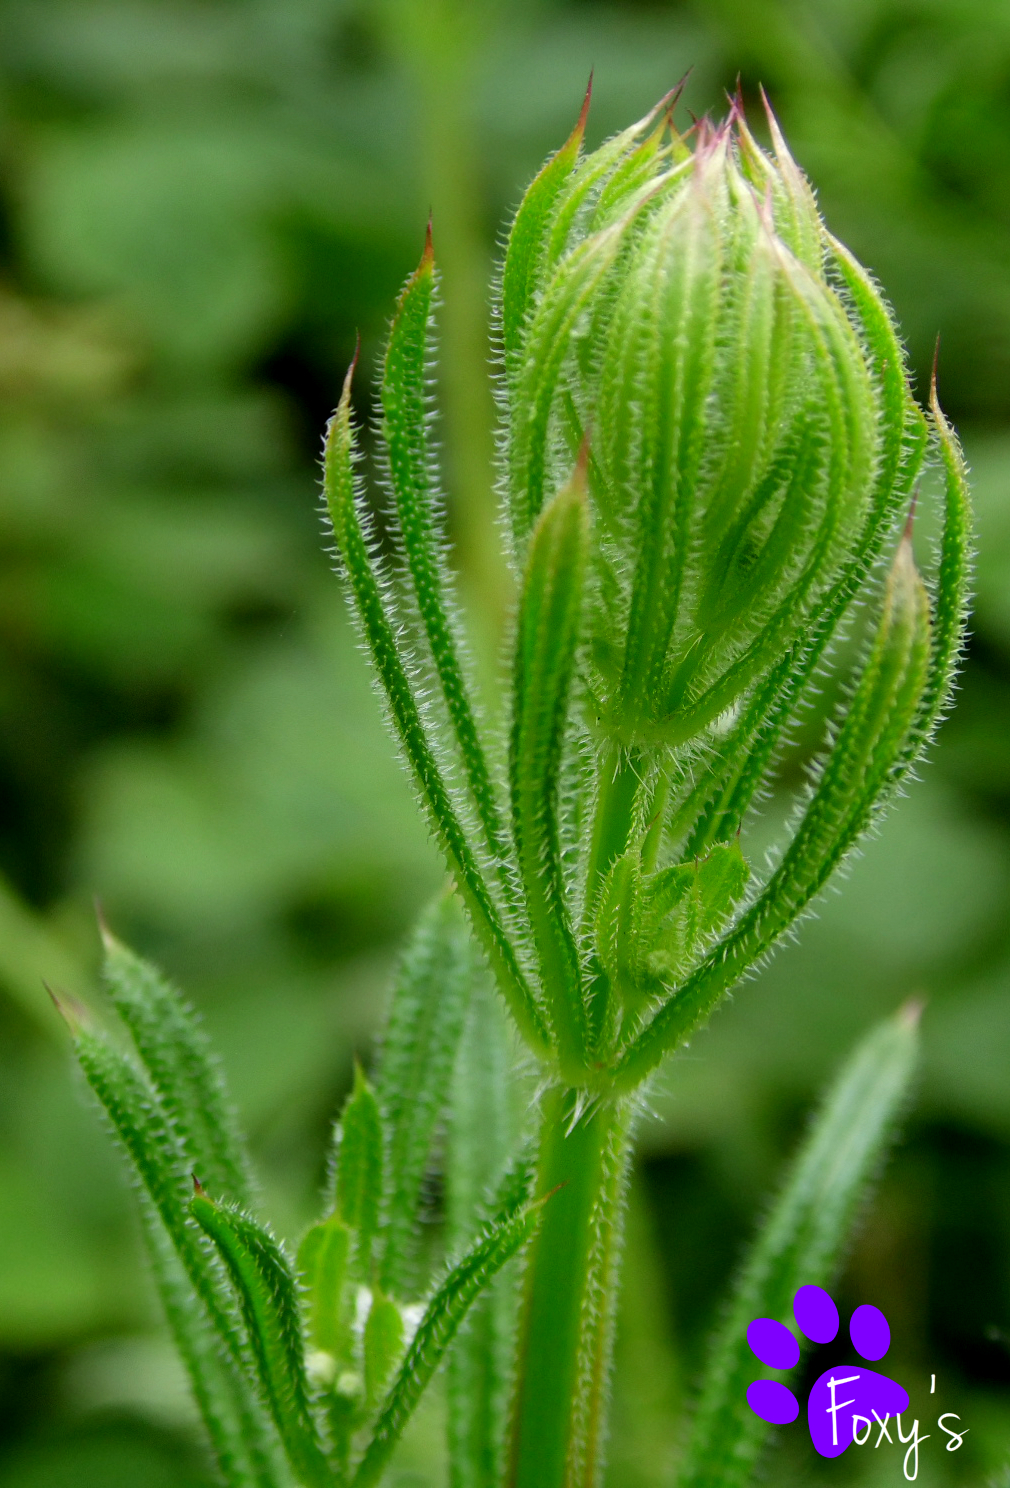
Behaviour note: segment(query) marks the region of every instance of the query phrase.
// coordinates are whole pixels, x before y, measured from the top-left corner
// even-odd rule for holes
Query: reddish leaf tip
[[[584,132],[588,117],[591,101],[595,68],[591,68],[584,98],[576,126],[580,139]]]
[[[574,127],[558,154],[576,156],[582,144],[591,101],[594,73],[594,68],[590,74],[582,105]]]
[[[727,92],[726,96],[729,106],[728,122],[733,125],[746,123],[746,114],[745,103],[742,90],[742,80],[741,73],[737,72],[735,87],[732,93]]]
[[[341,405],[349,404],[351,389],[361,350],[361,334],[359,329],[356,333],[355,349],[344,380],[341,399]]]
[[[913,494],[908,514],[903,532],[903,539],[911,542],[914,530],[914,526],[919,496],[918,486]]]

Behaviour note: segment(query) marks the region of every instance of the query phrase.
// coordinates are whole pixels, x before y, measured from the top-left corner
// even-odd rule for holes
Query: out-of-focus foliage
[[[980,549],[976,627],[960,700],[927,772],[819,916],[662,1079],[634,1191],[610,1473],[613,1483],[668,1483],[717,1300],[816,1089],[859,1033],[913,992],[925,993],[925,1076],[908,1132],[854,1250],[843,1292],[882,1307],[892,1323],[891,1373],[972,1428],[956,1455],[935,1430],[923,1451],[923,1481],[978,1484],[1010,1460],[1010,82],[1010,11],[998,0],[667,0],[629,5],[488,0],[0,0],[0,1000],[0,1484],[199,1484],[207,1480],[190,1409],[150,1297],[126,1194],[93,1113],[83,1103],[40,979],[86,990],[98,958],[90,898],[97,893],[112,924],[184,980],[207,1014],[269,1179],[271,1208],[291,1238],[314,1208],[327,1125],[376,1024],[394,952],[440,873],[393,755],[318,541],[315,455],[358,329],[371,364],[400,283],[417,258],[429,205],[444,273],[443,402],[459,559],[479,638],[492,632],[506,603],[489,536],[486,282],[497,230],[541,158],[568,134],[591,65],[597,69],[590,142],[640,113],[692,66],[684,104],[701,113],[740,75],[748,102],[764,81],[834,230],[874,269],[896,306],[922,392],[939,331],[941,400],[960,425],[975,474]],[[445,1482],[431,1406],[393,1463],[399,1482]],[[772,1483],[842,1482],[785,1431],[767,1470]],[[899,1481],[898,1448],[841,1462],[866,1483]]]

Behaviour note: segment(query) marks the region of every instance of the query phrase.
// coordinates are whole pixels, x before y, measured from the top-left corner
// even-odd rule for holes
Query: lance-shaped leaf
[[[407,661],[400,650],[358,511],[353,469],[354,441],[350,415],[351,366],[338,408],[329,426],[324,463],[324,489],[338,551],[359,625],[387,700],[391,719],[424,805],[496,979],[523,1036],[536,1052],[545,1053],[549,1045],[546,1028],[451,800],[409,676]]]
[[[592,78],[590,78],[580,115],[568,140],[547,162],[527,190],[510,231],[501,282],[501,333],[507,374],[511,375],[519,358],[526,323],[534,299],[539,270],[559,196],[578,159],[591,100]]]
[[[824,451],[819,453],[812,426],[803,436],[802,447],[789,457],[790,490],[778,520],[800,535],[805,525],[795,526],[815,471],[819,470],[824,492],[805,549],[803,561],[783,588],[783,598],[724,672],[670,719],[664,736],[672,745],[683,741],[710,723],[756,679],[774,667],[795,637],[803,634],[812,596],[829,575],[834,572],[840,553],[860,541],[854,525],[865,510],[875,465],[877,420],[870,375],[862,363],[858,335],[825,287],[778,251],[783,284],[788,286],[817,378],[817,399],[828,437]],[[668,706],[676,704],[705,650],[700,647],[686,658],[686,680],[679,669],[668,697]],[[772,583],[764,595],[770,603],[777,587]],[[771,534],[765,546],[770,551],[776,547]],[[803,425],[797,423],[793,433],[798,436]],[[809,469],[805,474],[801,466],[809,460]]]
[[[655,996],[687,970],[742,896],[750,873],[738,843],[718,844],[702,861],[671,866],[651,875],[642,875],[638,850],[630,850],[612,866],[605,880],[596,914],[596,944],[601,963],[627,1005],[633,1009],[645,998]]]
[[[809,904],[891,795],[907,767],[905,746],[919,713],[929,670],[931,632],[928,600],[906,536],[901,543],[890,574],[879,627],[860,679],[813,792],[780,865],[760,895],[620,1057],[614,1073],[619,1089],[635,1087],[668,1051],[681,1044],[710,1013],[725,992],[782,936]]]
[[[369,1408],[376,1404],[387,1383],[392,1369],[402,1349],[404,1333],[403,1319],[396,1302],[377,1289],[373,1294],[363,1334],[363,1351],[365,1398]]]
[[[102,927],[105,956],[103,971],[115,1007],[130,1030],[139,1053],[175,1131],[186,1147],[190,1169],[197,1168],[215,1188],[237,1203],[250,1204],[252,1190],[248,1161],[219,1065],[196,1015],[178,991],[150,964],[137,956]]]
[[[687,855],[702,855],[713,842],[733,836],[767,777],[783,735],[854,599],[863,588],[899,513],[905,510],[920,471],[928,440],[924,417],[907,396],[899,344],[887,316],[853,265],[851,282],[846,277],[855,305],[863,307],[861,324],[868,343],[875,351],[875,370],[884,390],[882,405],[884,431],[874,494],[861,542],[821,606],[812,624],[790,647],[753,694],[732,734],[720,743],[719,756],[676,812],[669,831],[675,840],[693,823],[685,849]],[[903,399],[903,411],[895,409]]]
[[[712,842],[731,837],[739,828],[750,805],[764,783],[784,733],[853,600],[865,584],[900,511],[904,511],[920,471],[928,440],[924,417],[908,397],[902,369],[900,346],[889,320],[854,260],[845,274],[846,262],[840,255],[839,264],[860,314],[863,334],[874,353],[875,370],[882,387],[883,436],[874,493],[862,541],[821,606],[813,624],[791,646],[754,693],[730,737],[720,743],[719,758],[677,810],[669,831],[675,839],[694,822],[685,853],[703,854]]]
[[[353,1476],[354,1485],[377,1485],[395,1445],[471,1304],[496,1274],[531,1235],[539,1217],[539,1209],[545,1201],[540,1201],[492,1226],[452,1270],[432,1296],[397,1375],[383,1403],[372,1438]]]
[[[629,314],[616,316],[610,337],[619,339],[635,369],[634,386],[644,412],[641,434],[644,489],[634,520],[637,530],[621,684],[621,710],[633,730],[639,723],[648,698],[662,678],[669,639],[681,601],[688,553],[697,536],[691,531],[695,488],[702,457],[705,430],[701,414],[710,392],[715,361],[721,247],[701,198],[687,192],[652,223],[647,240],[651,251],[643,255],[622,290],[621,305]],[[604,413],[627,447],[631,411],[618,379],[600,391]],[[662,309],[643,326],[635,311],[639,296],[647,295]],[[680,251],[668,262],[667,246],[680,224]]]
[[[353,1088],[341,1115],[336,1155],[335,1189],[336,1211],[341,1221],[356,1233],[356,1251],[360,1273],[367,1279],[370,1274],[373,1242],[377,1231],[383,1190],[383,1159],[384,1139],[378,1102],[360,1067],[356,1063]]]
[[[809,1284],[827,1286],[846,1247],[863,1198],[879,1167],[907,1098],[917,1059],[919,1006],[911,1004],[872,1031],[843,1066],[794,1161],[783,1188],[751,1248],[711,1350],[680,1482],[686,1485],[732,1486],[754,1484],[755,1463],[771,1429],[749,1409],[745,1395],[749,1382],[770,1372],[754,1359],[747,1340],[748,1323],[757,1318],[771,1318],[793,1328],[792,1302],[798,1287]]]
[[[352,1234],[348,1226],[335,1214],[309,1228],[298,1249],[297,1268],[301,1282],[307,1296],[309,1337],[314,1348],[332,1356],[336,1362],[343,1360],[349,1352],[351,1340],[350,1295],[349,1281],[352,1244]]]
[[[542,509],[547,489],[549,435],[554,401],[575,330],[597,290],[616,260],[621,243],[615,226],[579,245],[552,281],[531,322],[510,420],[508,455],[509,507],[516,553],[520,553]]]
[[[490,856],[501,869],[506,891],[512,884],[507,875],[507,842],[501,813],[478,732],[460,660],[462,641],[455,619],[449,577],[445,563],[441,513],[436,497],[433,462],[428,441],[428,332],[435,281],[430,223],[421,262],[400,296],[385,355],[382,386],[382,429],[403,549],[419,613],[444,698],[464,774]]]
[[[515,642],[513,673],[513,713],[510,746],[510,778],[514,841],[545,994],[549,1006],[562,1060],[577,1071],[586,1058],[588,1041],[578,953],[565,897],[558,831],[558,779],[569,726],[569,699],[580,637],[588,526],[584,464],[580,461],[568,485],[560,491],[540,517],[530,543]]]
[[[387,1140],[385,1201],[379,1243],[379,1276],[385,1290],[400,1295],[409,1276],[410,1246],[436,1131],[445,1107],[472,986],[479,971],[473,946],[455,894],[445,893],[424,912],[397,975],[376,1085]]]
[[[716,845],[702,861],[663,871],[653,877],[643,916],[643,932],[648,951],[648,969],[669,983],[683,974],[714,935],[726,922],[743,895],[749,878],[749,868],[736,840],[731,843]],[[685,869],[689,872],[681,881],[681,871]]]
[[[545,240],[545,258],[538,267],[554,266],[580,230],[593,231],[604,225],[640,193],[637,188],[644,186],[650,189],[662,166],[670,159],[681,165],[689,157],[671,123],[672,112],[683,86],[683,81],[672,89],[640,120],[617,134],[580,161],[564,183],[551,213],[550,227]],[[671,143],[661,150],[658,144],[667,131],[671,137]],[[651,162],[652,171],[643,170]]]
[[[76,1052],[85,1075],[107,1113],[169,1235],[192,1282],[223,1339],[236,1359],[243,1358],[236,1320],[225,1298],[216,1272],[196,1230],[188,1223],[186,1196],[190,1181],[186,1172],[187,1156],[174,1136],[157,1096],[128,1059],[94,1028],[82,1027],[76,1033]]]
[[[929,675],[912,744],[917,749],[929,738],[949,699],[964,641],[970,594],[971,566],[971,511],[965,462],[956,436],[939,407],[934,370],[930,393],[931,413],[939,442],[946,487],[945,519],[940,548],[939,565],[935,583],[933,641]]]
[[[73,1034],[76,1054],[86,1078],[106,1114],[151,1207],[149,1237],[152,1241],[152,1257],[167,1313],[193,1377],[195,1394],[216,1449],[246,1462],[254,1483],[274,1483],[272,1435],[247,1373],[251,1366],[244,1330],[210,1250],[189,1218],[187,1201],[190,1184],[187,1153],[173,1131],[158,1096],[130,1060],[94,1024],[84,1008],[69,1000],[55,999]],[[191,1307],[173,1272],[166,1271],[162,1246],[153,1243],[160,1233],[175,1253],[196,1299]],[[218,1372],[208,1365],[216,1349],[205,1340],[209,1331],[224,1348]],[[236,1433],[242,1442],[241,1454],[233,1441]],[[228,1426],[233,1417],[235,1433]]]
[[[907,499],[921,466],[927,438],[926,423],[918,409],[906,399],[903,425],[897,433],[893,427],[899,391],[888,382],[901,351],[894,330],[861,269],[840,245],[833,244],[843,275],[861,317],[864,333],[875,354],[889,412],[873,510],[863,543],[834,588],[829,604],[806,639],[794,646],[756,694],[733,736],[722,748],[723,759],[731,766],[696,821],[686,851],[699,854],[713,839],[735,833],[762,782],[776,748],[801,693],[811,679],[853,595],[864,582],[898,506]],[[909,733],[902,759],[910,765],[929,740],[949,699],[964,638],[970,591],[971,557],[971,513],[965,465],[957,439],[938,406],[934,379],[930,403],[945,477],[946,495],[938,571],[933,586],[934,606],[930,668],[916,721]],[[690,822],[708,787],[703,785],[683,807],[680,820]]]
[[[249,1382],[239,1375],[217,1339],[180,1263],[172,1243],[150,1201],[143,1195],[140,1202],[145,1243],[157,1291],[176,1347],[190,1382],[191,1388],[224,1483],[239,1486],[279,1485],[283,1474],[256,1404],[252,1402]]]
[[[642,877],[640,852],[633,848],[616,860],[608,871],[599,894],[594,916],[594,937],[597,955],[613,986],[623,998],[634,998],[638,990],[641,957]]]
[[[192,1215],[218,1248],[231,1278],[245,1318],[265,1398],[292,1466],[302,1485],[328,1485],[332,1478],[310,1409],[298,1302],[292,1272],[282,1251],[268,1231],[251,1217],[234,1208],[218,1204],[199,1188],[190,1205]]]

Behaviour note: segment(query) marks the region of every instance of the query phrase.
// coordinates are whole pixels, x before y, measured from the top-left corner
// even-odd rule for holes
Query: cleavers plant
[[[128,1055],[87,1011],[61,998],[82,1065],[136,1171],[154,1272],[224,1480],[233,1484],[377,1484],[417,1400],[447,1354],[449,1467],[454,1484],[594,1484],[601,1472],[624,1202],[635,1120],[651,1077],[800,918],[910,774],[947,703],[964,631],[969,551],[968,499],[961,453],[932,390],[927,414],[913,402],[894,321],[870,277],[828,231],[769,111],[772,153],[760,148],[735,102],[725,123],[676,130],[672,94],[640,123],[585,154],[587,98],[575,131],[530,185],[512,224],[497,291],[503,528],[517,591],[509,645],[507,728],[490,728],[479,705],[453,583],[431,438],[429,389],[436,276],[431,237],[399,300],[382,366],[380,439],[389,499],[380,542],[357,473],[350,372],[325,442],[324,489],[336,558],[400,748],[452,881],[425,916],[403,961],[371,1085],[360,1068],[337,1129],[325,1211],[292,1258],[255,1216],[255,1196],[220,1074],[192,1012],[162,979],[106,933],[108,986],[135,1047]],[[767,1429],[745,1408],[747,1318],[782,1317],[798,1284],[828,1281],[909,1087],[915,1052],[917,1010],[907,1008],[869,1035],[829,1093],[746,1265],[713,1352],[684,1466],[685,1483],[747,1484]],[[841,636],[862,637],[819,756],[767,868],[746,861],[746,833],[796,722],[836,661]],[[920,474],[931,460],[945,491],[936,571],[924,582],[912,556],[911,515]],[[444,1169],[449,1262],[428,1282],[417,1227],[434,1162]]]

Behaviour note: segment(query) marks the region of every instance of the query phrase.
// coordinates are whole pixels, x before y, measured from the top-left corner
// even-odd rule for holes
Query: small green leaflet
[[[350,1296],[348,1287],[353,1233],[336,1214],[327,1219],[310,1227],[299,1246],[297,1264],[299,1276],[307,1295],[309,1335],[313,1347],[340,1360],[349,1353],[351,1342]]]
[[[138,957],[102,926],[105,956],[103,974],[118,1013],[131,1032],[138,1051],[176,1131],[185,1141],[190,1167],[198,1167],[206,1180],[235,1203],[249,1205],[252,1189],[247,1158],[218,1063],[195,1013],[175,988],[151,964]]]
[[[655,997],[687,971],[743,895],[750,873],[737,842],[716,845],[702,861],[674,865],[651,875],[642,874],[638,849],[632,849],[613,864],[604,882],[596,912],[595,929],[597,952],[610,980],[630,1009],[635,1010],[644,999]]]
[[[364,1330],[363,1353],[366,1404],[370,1407],[376,1404],[387,1383],[392,1369],[402,1349],[404,1332],[403,1318],[397,1305],[392,1299],[375,1289]]]
[[[523,335],[533,299],[539,265],[544,252],[558,198],[578,159],[588,114],[592,83],[590,79],[580,115],[569,139],[545,165],[526,192],[511,229],[502,276],[502,338],[507,370],[511,373],[519,356]]]
[[[336,1209],[341,1220],[356,1233],[356,1254],[360,1273],[366,1281],[370,1274],[372,1246],[378,1225],[383,1188],[383,1136],[381,1116],[377,1100],[360,1067],[356,1064],[353,1088],[341,1116],[336,1157],[335,1191]]]
[[[377,1485],[398,1439],[471,1304],[502,1266],[518,1251],[538,1223],[541,1201],[491,1227],[457,1264],[431,1298],[398,1373],[379,1414],[374,1434],[354,1474],[353,1485]]]
[[[398,970],[376,1078],[376,1094],[382,1114],[387,1143],[386,1191],[379,1240],[379,1276],[384,1289],[400,1296],[410,1274],[412,1240],[432,1145],[445,1107],[473,981],[483,973],[456,895],[446,892],[424,911]]]
[[[504,868],[508,851],[503,820],[474,715],[462,663],[463,640],[445,557],[444,523],[435,487],[435,471],[428,438],[428,333],[435,279],[430,224],[421,261],[401,293],[386,349],[382,386],[383,430],[390,480],[395,500],[402,549],[411,578],[414,598],[439,682],[462,767],[492,861]]]
[[[264,1394],[292,1466],[302,1485],[325,1486],[331,1484],[332,1474],[321,1447],[309,1405],[300,1314],[294,1281],[287,1260],[274,1238],[250,1216],[215,1202],[199,1188],[190,1205],[192,1216],[215,1243],[227,1267],[245,1317]]]
[[[554,497],[539,519],[529,546],[516,642],[513,676],[513,716],[509,760],[514,840],[541,972],[562,1059],[577,1070],[586,1059],[589,1041],[582,993],[579,957],[567,907],[560,855],[557,815],[557,788],[567,726],[568,701],[579,641],[588,530],[585,468],[579,463],[568,485]]]
[[[619,1087],[631,1089],[671,1050],[681,1044],[711,1012],[725,992],[796,921],[892,795],[903,773],[901,748],[917,718],[928,674],[931,632],[927,597],[906,539],[901,542],[891,571],[876,634],[861,676],[817,783],[779,867],[723,940],[715,946],[672,999],[668,1000],[619,1058],[614,1075]]]
[[[83,1006],[53,997],[73,1033],[76,1054],[88,1082],[103,1107],[141,1185],[145,1234],[159,1291],[189,1374],[209,1437],[221,1464],[234,1466],[236,1482],[267,1485],[276,1481],[273,1434],[250,1379],[252,1365],[241,1319],[214,1262],[212,1250],[188,1217],[187,1198],[190,1185],[187,1153],[177,1137],[159,1097],[133,1063],[94,1023]]]
[[[362,525],[354,476],[355,443],[350,404],[353,364],[346,378],[339,406],[329,426],[324,459],[324,490],[340,560],[356,615],[389,707],[391,719],[421,796],[493,973],[519,1027],[534,1050],[545,1052],[551,1045],[544,1022],[450,796],[440,762],[442,754],[425,725],[422,710],[387,607],[385,592]]]

